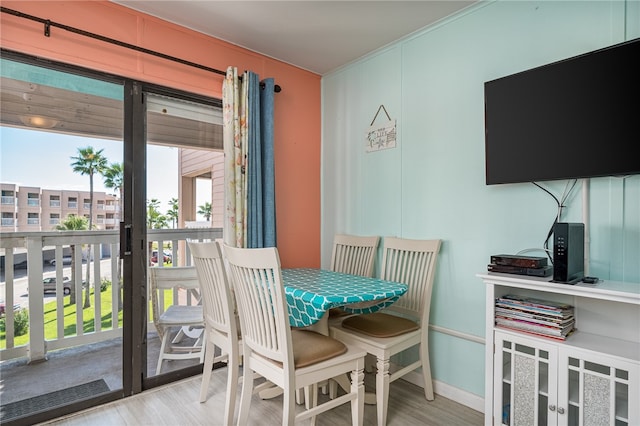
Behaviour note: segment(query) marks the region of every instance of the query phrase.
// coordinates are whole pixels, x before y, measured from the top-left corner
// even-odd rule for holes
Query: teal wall
[[[532,184],[484,185],[484,121],[483,82],[638,37],[640,33],[640,1],[497,1],[483,3],[324,76],[322,83],[322,266],[328,266],[334,232],[413,238],[443,238],[432,303],[431,324],[484,338],[484,286],[476,274],[485,271],[491,254],[519,252],[528,248],[541,249],[556,213],[555,200]],[[589,213],[590,249],[590,274],[606,279],[640,282],[640,174],[625,178],[596,178],[590,180],[588,210],[583,212],[580,183],[567,204],[562,221],[582,221],[583,213]],[[484,347],[480,344],[434,331],[430,334],[433,379],[484,397]],[[365,153],[365,133],[380,105],[384,105],[392,119],[397,119],[397,148]],[[559,198],[566,184],[565,180],[542,184]],[[386,120],[382,111],[375,123]]]

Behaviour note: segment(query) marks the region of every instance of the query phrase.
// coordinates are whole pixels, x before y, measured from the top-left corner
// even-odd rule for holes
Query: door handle
[[[124,222],[120,222],[120,258],[122,258],[126,255],[131,255],[131,225],[127,225],[126,226]]]

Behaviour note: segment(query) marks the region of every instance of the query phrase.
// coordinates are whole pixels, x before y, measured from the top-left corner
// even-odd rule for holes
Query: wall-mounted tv
[[[637,153],[640,145],[640,38],[484,83],[485,105],[485,153],[487,185],[607,176],[622,176],[640,173],[640,157]]]

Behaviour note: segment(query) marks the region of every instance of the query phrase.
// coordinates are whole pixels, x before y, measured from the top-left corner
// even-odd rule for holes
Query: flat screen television
[[[640,173],[640,63],[640,38],[632,40],[484,83],[485,107],[485,159],[486,185],[608,176],[622,176]]]

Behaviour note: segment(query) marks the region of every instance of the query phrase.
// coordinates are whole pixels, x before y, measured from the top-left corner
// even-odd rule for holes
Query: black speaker
[[[584,223],[573,223],[557,222],[553,228],[554,240],[553,251],[553,263],[554,270],[553,281],[563,283],[574,284],[584,277]]]

